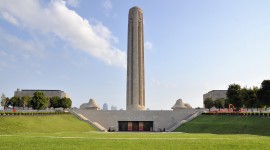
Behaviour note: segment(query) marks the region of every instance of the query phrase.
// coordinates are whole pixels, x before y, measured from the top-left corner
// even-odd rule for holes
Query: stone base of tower
[[[73,111],[82,116],[86,118],[92,122],[98,123],[101,126],[108,130],[111,126],[112,127],[116,130],[114,131],[159,131],[164,129],[164,127],[166,131],[171,131],[171,129],[175,127],[180,125],[181,121],[186,120],[191,117],[196,113],[199,113],[205,111],[205,109],[181,109],[173,111],[171,110],[150,110],[144,111],[130,110],[124,111],[126,110],[99,110],[79,109],[75,109],[71,111]],[[150,123],[152,130],[149,127],[148,130],[142,129],[144,130],[140,130],[140,125],[141,123],[144,127],[146,124],[144,123]],[[137,129],[132,128],[129,130],[128,126],[130,126],[127,124],[132,124],[132,127],[137,127]],[[127,129],[123,129],[123,123],[126,124]]]
[[[130,105],[126,107],[126,110],[145,110],[145,107],[140,105]]]

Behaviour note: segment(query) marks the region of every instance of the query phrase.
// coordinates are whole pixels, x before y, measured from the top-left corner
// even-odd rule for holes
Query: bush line
[[[205,113],[201,113],[204,115],[222,115],[237,116],[261,116],[270,117],[270,113],[266,112],[231,112],[223,113],[225,112],[221,113],[210,113],[212,112],[208,113],[209,112]]]
[[[14,112],[16,113],[10,112],[2,112],[1,111],[0,116],[11,115],[48,115],[63,114],[70,114],[70,112]]]

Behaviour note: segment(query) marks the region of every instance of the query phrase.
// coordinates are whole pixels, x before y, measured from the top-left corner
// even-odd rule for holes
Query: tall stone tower
[[[141,8],[134,6],[136,7],[132,7],[129,11],[128,28],[128,40],[127,73],[127,92],[126,97],[127,95],[126,106],[126,110],[144,110],[145,108],[145,92],[144,71],[144,42],[143,21],[143,14],[142,9],[139,9]]]

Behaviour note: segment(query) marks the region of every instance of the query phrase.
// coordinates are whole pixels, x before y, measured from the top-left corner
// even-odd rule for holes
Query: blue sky
[[[126,102],[126,67],[128,9],[136,5],[142,8],[144,14],[145,60],[146,108],[167,110],[171,108],[177,99],[181,98],[184,102],[189,103],[194,107],[203,106],[202,101],[203,94],[211,90],[227,89],[228,85],[234,83],[249,87],[258,86],[265,79],[269,79],[270,72],[269,68],[270,64],[270,0],[228,0],[224,1],[210,0],[201,1],[197,0],[184,1],[180,0],[163,1],[159,0],[152,1],[138,0],[134,1],[106,0],[91,1],[87,0],[56,0],[46,1],[26,0],[22,1],[12,0],[0,0],[0,93],[4,93],[7,97],[12,97],[14,92],[17,88],[24,89],[59,89],[68,93],[76,107],[92,98],[102,107],[103,103],[108,103],[109,107],[114,104],[118,108],[125,108]]]

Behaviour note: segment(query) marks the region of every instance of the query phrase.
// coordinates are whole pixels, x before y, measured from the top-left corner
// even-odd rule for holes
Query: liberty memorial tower
[[[132,7],[129,11],[128,26],[128,44],[127,65],[127,83],[126,106],[126,110],[144,110],[145,108],[145,91],[144,70],[144,42],[143,21],[143,14],[142,9],[139,9],[141,8],[134,6],[136,7]]]

